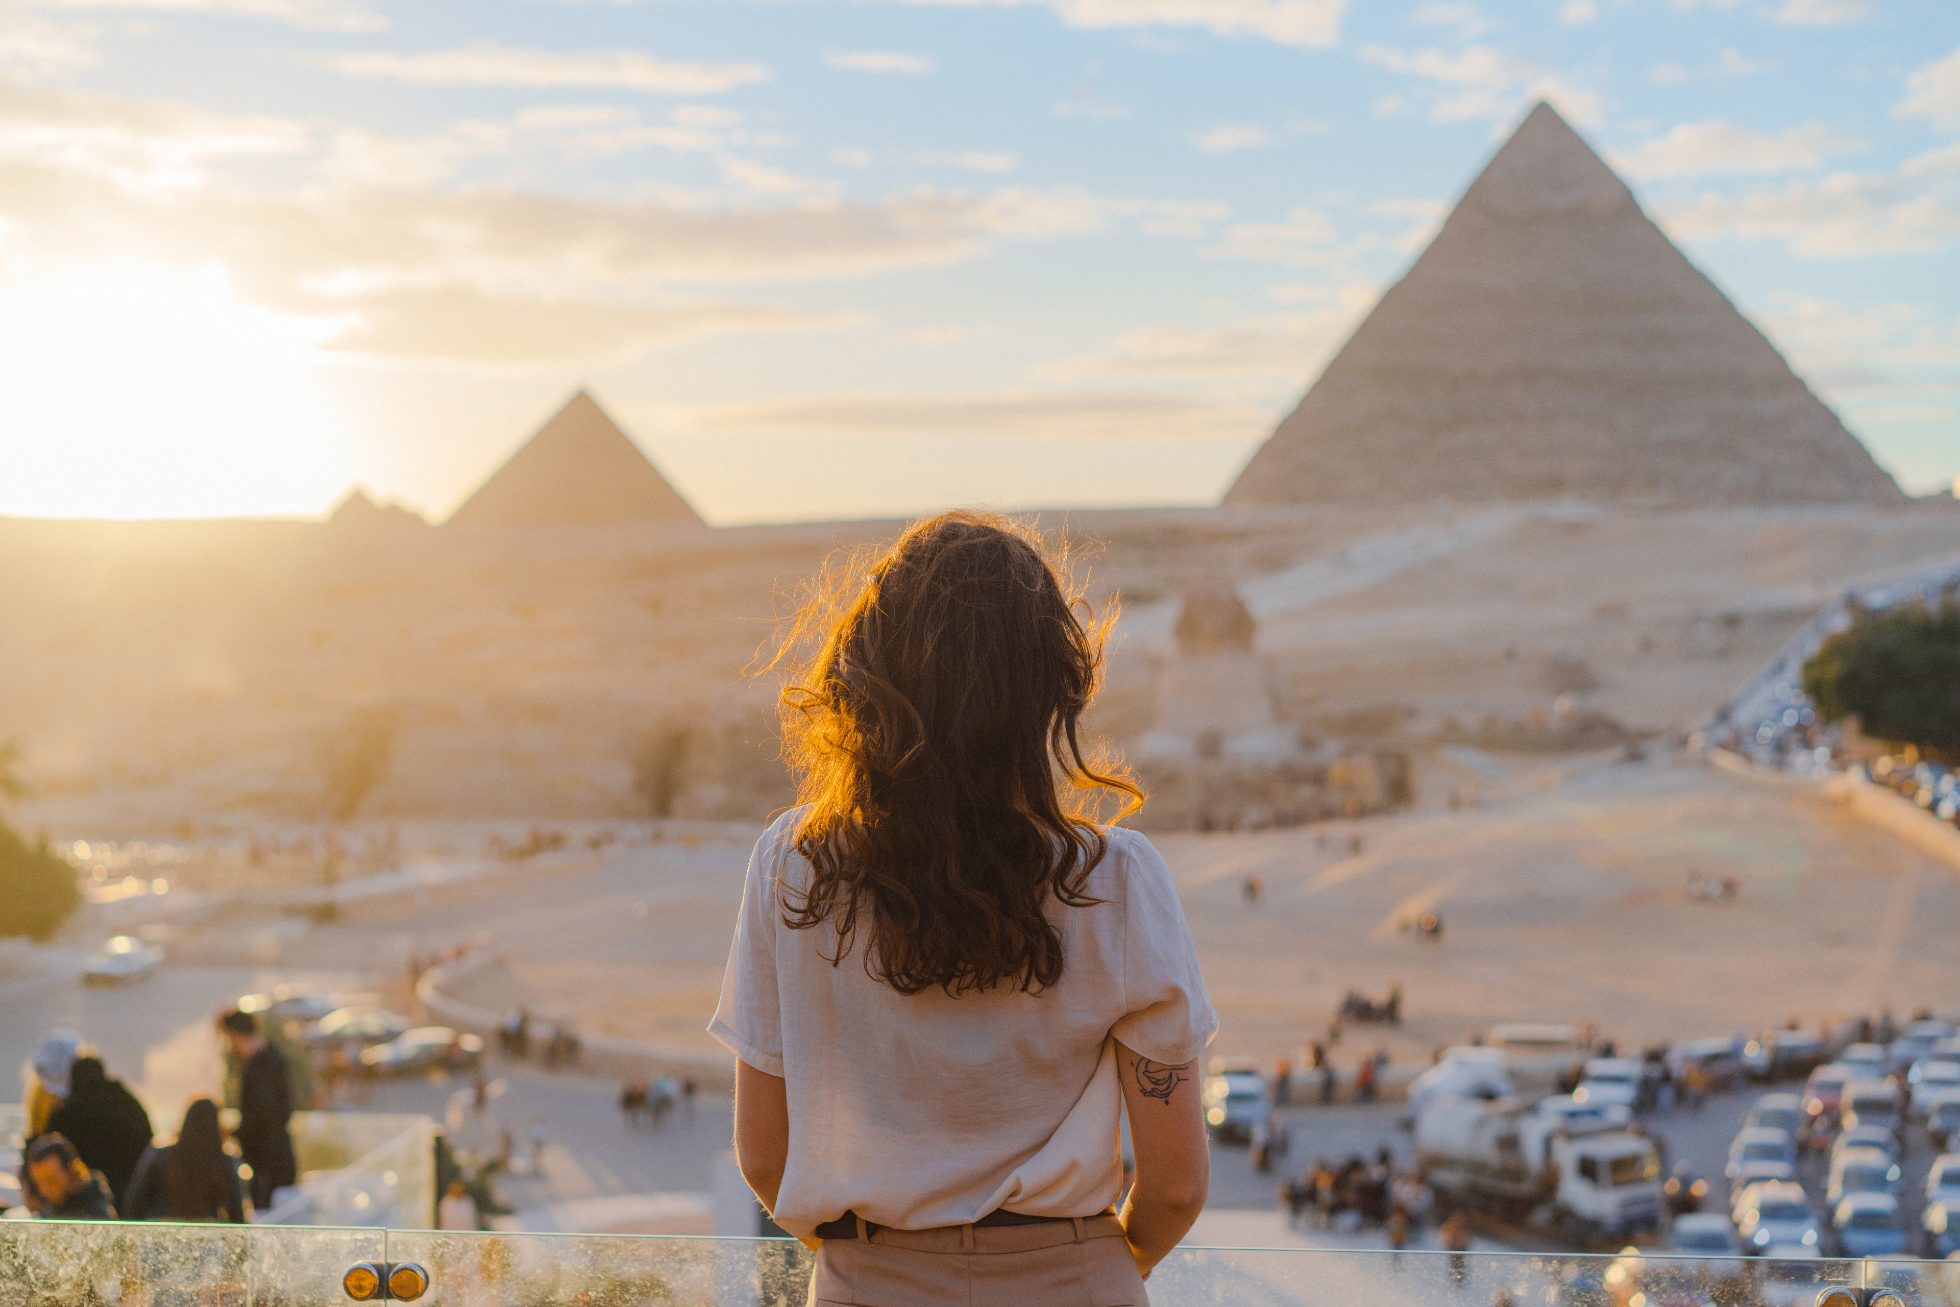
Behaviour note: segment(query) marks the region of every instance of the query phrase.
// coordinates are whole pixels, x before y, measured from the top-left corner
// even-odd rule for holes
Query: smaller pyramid
[[[447,524],[494,527],[698,523],[702,519],[645,454],[582,388],[554,416],[483,482],[447,520]]]
[[[412,510],[396,502],[379,502],[362,486],[356,485],[347,492],[330,511],[327,522],[332,529],[339,531],[364,531],[427,527],[427,521]]]

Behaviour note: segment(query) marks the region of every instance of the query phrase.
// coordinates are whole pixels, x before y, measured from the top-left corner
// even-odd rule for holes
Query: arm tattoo
[[[1160,1063],[1139,1056],[1134,1062],[1133,1073],[1140,1090],[1145,1096],[1158,1099],[1168,1106],[1174,1091],[1178,1085],[1190,1079],[1189,1070],[1193,1063],[1173,1065]]]

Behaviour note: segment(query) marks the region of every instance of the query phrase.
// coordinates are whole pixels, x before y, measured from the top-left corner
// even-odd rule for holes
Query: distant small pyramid
[[[356,485],[348,491],[329,513],[328,525],[338,530],[361,530],[427,527],[427,521],[412,510],[396,502],[378,503],[363,486]]]
[[[1629,188],[1549,104],[1537,104],[1462,196],[1431,244],[1380,301],[1241,473],[1224,498],[1228,504],[1472,502],[1565,497],[1703,505],[1903,501],[1902,493],[1859,441],[1792,371],[1771,344],[1641,210]]]
[[[447,524],[494,527],[682,522],[698,523],[702,520],[643,452],[582,388],[534,435],[507,460],[447,519]]]

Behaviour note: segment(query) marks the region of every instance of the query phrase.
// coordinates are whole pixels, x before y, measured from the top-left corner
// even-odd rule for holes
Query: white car
[[[1834,1142],[1831,1155],[1833,1160],[1839,1154],[1861,1148],[1874,1149],[1884,1154],[1896,1163],[1902,1160],[1898,1137],[1883,1126],[1873,1125],[1859,1125],[1847,1130],[1840,1134]]]
[[[1555,1095],[1539,1100],[1533,1110],[1539,1117],[1554,1120],[1567,1127],[1594,1127],[1611,1124],[1625,1125],[1633,1120],[1632,1112],[1626,1107],[1579,1100],[1573,1095]]]
[[[1745,1162],[1738,1167],[1735,1174],[1730,1177],[1731,1195],[1731,1219],[1738,1219],[1741,1208],[1753,1191],[1763,1185],[1799,1182],[1799,1176],[1796,1168],[1787,1162],[1768,1160]]]
[[[1852,1193],[1834,1206],[1832,1224],[1835,1241],[1841,1256],[1860,1258],[1889,1256],[1907,1253],[1909,1240],[1897,1199],[1888,1193]]]
[[[1726,1177],[1734,1182],[1751,1163],[1777,1163],[1788,1167],[1793,1173],[1797,1163],[1797,1154],[1791,1135],[1781,1130],[1764,1127],[1750,1127],[1740,1131],[1732,1142],[1725,1170]]]
[[[307,1044],[327,1050],[337,1045],[363,1048],[386,1043],[397,1038],[409,1029],[409,1022],[403,1017],[379,1008],[367,1007],[347,1007],[336,1010],[307,1030],[304,1037]]]
[[[1903,1174],[1900,1164],[1887,1155],[1870,1149],[1855,1149],[1838,1153],[1832,1160],[1825,1196],[1826,1205],[1836,1210],[1848,1198],[1858,1195],[1875,1194],[1896,1198]]]
[[[89,985],[114,985],[134,982],[146,978],[160,967],[164,959],[163,950],[156,945],[129,935],[118,935],[111,938],[86,961],[83,971],[83,982]]]
[[[1839,1113],[1840,1123],[1845,1130],[1861,1125],[1879,1125],[1897,1131],[1903,1125],[1898,1094],[1892,1080],[1860,1078],[1849,1081],[1845,1086]]]
[[[1927,1202],[1947,1202],[1960,1203],[1960,1153],[1950,1153],[1940,1155],[1934,1159],[1929,1169],[1926,1181],[1925,1191]]]
[[[1732,1225],[1717,1213],[1698,1212],[1681,1214],[1674,1219],[1670,1233],[1668,1251],[1675,1254],[1703,1257],[1733,1257],[1741,1254],[1741,1246]]]
[[[1616,1058],[1593,1058],[1585,1063],[1581,1081],[1572,1096],[1578,1103],[1633,1108],[1638,1100],[1642,1073],[1640,1064],[1632,1059]]]
[[[1857,1043],[1846,1048],[1835,1060],[1836,1064],[1845,1067],[1856,1079],[1883,1079],[1891,1075],[1895,1068],[1891,1055],[1885,1047],[1874,1043]]]
[[[1214,1138],[1251,1141],[1256,1131],[1270,1131],[1273,1110],[1271,1099],[1263,1076],[1256,1070],[1229,1066],[1221,1069],[1207,1079],[1203,1091],[1206,1123]]]
[[[1760,1095],[1750,1109],[1745,1119],[1745,1126],[1753,1128],[1767,1128],[1779,1130],[1794,1139],[1806,1120],[1801,1096],[1794,1093],[1774,1092]]]
[[[1789,1245],[1817,1248],[1821,1237],[1809,1201],[1801,1185],[1791,1182],[1770,1182],[1753,1188],[1745,1194],[1736,1214],[1737,1233],[1746,1251],[1758,1254],[1774,1246]]]
[[[1922,1094],[1960,1089],[1960,1062],[1925,1057],[1914,1063],[1908,1073],[1908,1087],[1916,1103]]]

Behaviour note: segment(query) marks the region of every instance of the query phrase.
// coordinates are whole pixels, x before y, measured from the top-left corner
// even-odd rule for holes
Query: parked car
[[[1684,1163],[1676,1162],[1671,1168],[1663,1186],[1664,1201],[1671,1215],[1677,1216],[1698,1211],[1708,1194],[1708,1183],[1695,1169]]]
[[[146,978],[160,967],[164,959],[163,950],[156,945],[129,935],[117,935],[105,942],[83,965],[83,984],[94,986],[132,983]]]
[[[294,986],[282,985],[269,992],[243,995],[236,1005],[242,1010],[260,1014],[264,1019],[276,1022],[297,1022],[303,1026],[317,1023],[348,1004],[345,1000],[327,991]]]
[[[1710,1089],[1715,1092],[1728,1088],[1743,1072],[1741,1052],[1747,1041],[1733,1037],[1716,1037],[1682,1041],[1669,1047],[1665,1055],[1665,1065],[1678,1084],[1689,1065],[1698,1066],[1706,1077]]]
[[[1808,1078],[1803,1095],[1805,1111],[1815,1123],[1832,1121],[1840,1108],[1845,1085],[1852,1079],[1852,1071],[1838,1064],[1832,1063],[1815,1069]]]
[[[307,1030],[302,1038],[309,1047],[325,1050],[338,1046],[365,1048],[389,1042],[410,1029],[407,1019],[381,1008],[358,1006],[337,1009]]]
[[[1927,1258],[1942,1259],[1960,1256],[1960,1201],[1935,1201],[1927,1204],[1922,1215],[1922,1236],[1921,1255]]]
[[[1920,1099],[1924,1094],[1955,1090],[1960,1090],[1960,1061],[1951,1061],[1929,1055],[1915,1061],[1908,1072],[1907,1085],[1916,1109]]]
[[[1846,1068],[1853,1078],[1864,1079],[1883,1079],[1892,1075],[1896,1067],[1889,1050],[1884,1046],[1874,1043],[1853,1043],[1837,1056],[1835,1064]]]
[[[1765,1127],[1749,1127],[1740,1131],[1732,1141],[1724,1174],[1734,1183],[1741,1175],[1745,1168],[1757,1163],[1776,1163],[1788,1168],[1794,1176],[1798,1156],[1791,1136],[1782,1130]]]
[[[1861,1258],[1897,1255],[1908,1251],[1909,1241],[1897,1198],[1887,1193],[1852,1193],[1833,1206],[1832,1231],[1835,1246],[1841,1256]]]
[[[1773,1246],[1788,1245],[1815,1247],[1820,1243],[1820,1233],[1807,1196],[1799,1183],[1784,1181],[1774,1181],[1752,1187],[1742,1195],[1736,1213],[1736,1225],[1739,1238],[1748,1253],[1759,1254]]]
[[[444,1027],[422,1027],[408,1030],[391,1040],[366,1048],[361,1054],[362,1067],[369,1073],[382,1076],[418,1074],[438,1070],[449,1072],[472,1069],[480,1063],[484,1046],[480,1037]]]
[[[1782,1182],[1798,1182],[1798,1170],[1786,1160],[1762,1160],[1741,1163],[1730,1178],[1732,1219],[1736,1219],[1736,1215],[1749,1192],[1759,1185]]]
[[[1204,1088],[1207,1127],[1214,1138],[1249,1142],[1256,1128],[1269,1131],[1273,1111],[1271,1097],[1262,1074],[1255,1069],[1243,1066],[1222,1065],[1207,1081]]]
[[[1897,1088],[1891,1080],[1856,1078],[1846,1083],[1839,1111],[1841,1129],[1849,1130],[1861,1125],[1878,1125],[1896,1132],[1904,1125]]]
[[[1857,1149],[1835,1154],[1828,1177],[1825,1195],[1826,1206],[1836,1209],[1846,1198],[1862,1194],[1879,1194],[1896,1198],[1903,1175],[1900,1165],[1890,1157],[1875,1150]]]
[[[1566,1127],[1575,1129],[1596,1128],[1609,1125],[1625,1125],[1632,1121],[1633,1113],[1625,1106],[1580,1099],[1570,1094],[1546,1096],[1534,1105],[1536,1115],[1556,1120]]]
[[[1732,1257],[1740,1255],[1742,1249],[1732,1225],[1717,1213],[1689,1213],[1677,1217],[1672,1223],[1668,1247],[1670,1252],[1687,1256]]]
[[[1745,1118],[1745,1126],[1752,1128],[1767,1128],[1781,1131],[1794,1140],[1807,1123],[1801,1097],[1796,1093],[1774,1092],[1758,1096]]]
[[[1929,1203],[1943,1201],[1960,1203],[1960,1153],[1944,1153],[1934,1159],[1929,1168],[1925,1186],[1926,1199]]]
[[[1620,1058],[1594,1058],[1585,1062],[1581,1080],[1572,1097],[1580,1103],[1623,1107],[1632,1110],[1639,1098],[1642,1074],[1640,1063],[1632,1059]]]
[[[1875,1150],[1887,1156],[1895,1163],[1902,1162],[1902,1154],[1898,1137],[1882,1126],[1864,1125],[1854,1127],[1841,1133],[1833,1145],[1832,1154],[1834,1160],[1838,1154],[1862,1148]]]
[[[1796,1030],[1779,1030],[1750,1041],[1742,1049],[1741,1062],[1746,1074],[1759,1081],[1772,1081],[1805,1074],[1830,1060],[1827,1045],[1821,1037]]]

